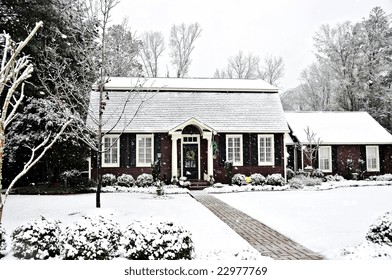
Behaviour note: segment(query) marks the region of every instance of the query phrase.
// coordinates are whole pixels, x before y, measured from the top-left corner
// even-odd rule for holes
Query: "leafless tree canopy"
[[[190,57],[195,46],[195,42],[197,38],[201,36],[201,28],[199,23],[194,23],[187,26],[183,23],[179,25],[173,25],[171,29],[170,40],[170,55],[172,59],[172,63],[176,70],[176,77],[184,77],[188,72],[191,61]]]
[[[221,70],[217,69],[214,74],[214,78],[227,78],[250,79],[262,79],[268,82],[273,85],[277,86],[280,80],[284,74],[284,65],[282,57],[266,56],[263,63],[261,63],[260,57],[249,52],[246,56],[241,50],[237,55],[229,58],[227,66]]]
[[[161,32],[150,31],[143,34],[142,42],[141,57],[145,72],[148,77],[158,77],[158,60],[161,55],[165,49],[165,43],[163,35]]]

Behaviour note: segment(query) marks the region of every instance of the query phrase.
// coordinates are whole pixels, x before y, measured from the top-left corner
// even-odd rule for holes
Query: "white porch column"
[[[175,175],[178,179],[178,175],[177,154],[178,154],[177,149],[177,140],[180,139],[181,135],[180,133],[173,133],[172,136],[172,158],[171,162],[172,170],[172,179]]]
[[[207,178],[208,180],[210,176],[213,176],[213,156],[212,137],[212,132],[204,132],[203,135],[203,139],[207,139],[207,173],[208,178]]]

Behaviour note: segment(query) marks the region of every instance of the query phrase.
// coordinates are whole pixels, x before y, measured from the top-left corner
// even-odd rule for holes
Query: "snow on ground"
[[[371,224],[386,212],[392,211],[392,186],[372,186],[366,187],[338,188],[325,191],[276,191],[229,193],[213,194],[219,199],[244,212],[312,250],[321,254],[330,259],[341,258],[340,252],[344,247],[362,245],[355,249],[359,254],[358,258],[371,258],[371,251],[375,248],[368,248],[368,252],[363,252],[366,244],[362,244],[365,240],[365,236]]]
[[[208,259],[232,259],[234,254],[239,253],[243,255],[243,250],[249,250],[248,256],[261,256],[249,244],[217,217],[187,194],[168,195],[164,198],[159,198],[152,194],[136,193],[101,193],[102,209],[95,208],[95,194],[89,194],[54,196],[11,195],[8,199],[4,209],[3,224],[7,232],[8,240],[8,250],[10,247],[9,236],[14,229],[31,219],[36,219],[42,215],[48,218],[61,220],[63,228],[85,215],[94,215],[98,214],[109,215],[114,221],[119,222],[123,230],[132,220],[155,219],[169,220],[181,224],[192,233],[197,258]],[[4,259],[14,258],[9,253]]]

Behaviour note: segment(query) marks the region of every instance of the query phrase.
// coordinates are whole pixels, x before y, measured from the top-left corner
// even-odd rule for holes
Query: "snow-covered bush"
[[[116,176],[113,174],[107,173],[109,174],[106,174],[102,175],[102,185],[105,186],[111,186],[115,185],[115,184],[117,180],[116,181]]]
[[[85,217],[81,220],[69,225],[65,230],[62,241],[63,245],[61,254],[63,259],[72,260],[106,260],[114,258],[117,254],[121,235],[121,232],[118,224],[109,219],[102,216],[96,216],[92,217]]]
[[[312,177],[319,178],[324,178],[324,173],[319,169],[314,169],[311,174]]]
[[[136,184],[139,187],[147,187],[152,186],[153,182],[153,176],[150,174],[143,173],[137,177]]]
[[[59,226],[59,221],[46,219],[45,217],[41,217],[41,219],[32,220],[23,225],[16,228],[11,235],[11,246],[14,256],[21,259],[46,259],[60,255],[60,246],[61,248],[60,240],[61,230]]]
[[[289,181],[289,185],[291,189],[301,189],[305,186],[304,185],[302,178],[299,176],[293,178]]]
[[[370,175],[369,180],[376,181],[392,181],[392,174],[388,174],[390,173],[382,175],[375,176],[371,176]]]
[[[379,217],[373,225],[371,225],[369,230],[366,236],[366,239],[374,243],[382,244],[386,244],[387,245],[392,246],[392,212],[388,212],[383,215],[384,216]]]
[[[268,185],[277,186],[281,186],[285,185],[285,181],[281,174],[277,173],[276,174],[272,174],[267,176],[266,180],[266,184]]]
[[[2,255],[2,253],[1,252],[6,250],[6,232],[4,228],[3,228],[1,224],[0,225],[0,259]]]
[[[191,259],[194,248],[190,232],[171,222],[145,222],[133,221],[126,229],[121,240],[125,258],[135,260],[168,260]]]
[[[213,186],[213,188],[221,188],[225,186],[224,184],[220,183],[215,183]]]
[[[300,175],[293,178],[289,181],[290,188],[295,189],[301,189],[305,186],[312,186],[321,185],[322,181],[322,179],[317,177],[310,177],[302,175]]]
[[[337,182],[346,180],[344,178],[344,177],[337,174],[333,175],[328,175],[324,177],[324,181],[325,180],[329,182],[333,182],[335,181]]]
[[[258,173],[256,173],[251,175],[251,184],[254,185],[264,185],[266,178],[262,175]]]
[[[74,170],[69,170],[62,173],[61,176],[61,177],[66,178],[74,178],[79,177],[81,176],[81,172],[79,170],[73,169]]]
[[[117,185],[119,186],[132,187],[135,183],[135,181],[132,175],[127,174],[123,174],[117,178]]]
[[[179,178],[179,183],[180,187],[186,188],[191,186],[191,184],[188,180],[187,182],[187,177],[182,176],[182,177]]]
[[[243,174],[238,173],[234,175],[231,180],[232,180],[232,184],[238,185],[239,186],[246,185],[246,176]]]

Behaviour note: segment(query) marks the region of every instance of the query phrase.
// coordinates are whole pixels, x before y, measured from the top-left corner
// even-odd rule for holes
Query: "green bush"
[[[153,176],[150,174],[143,173],[137,177],[136,184],[139,187],[148,187],[153,185]]]
[[[266,184],[268,185],[277,186],[283,186],[285,185],[285,181],[281,174],[277,173],[278,174],[272,174],[267,176],[266,180]]]
[[[116,184],[117,180],[115,175],[113,174],[107,173],[109,174],[106,174],[102,175],[102,186],[112,186]]]

